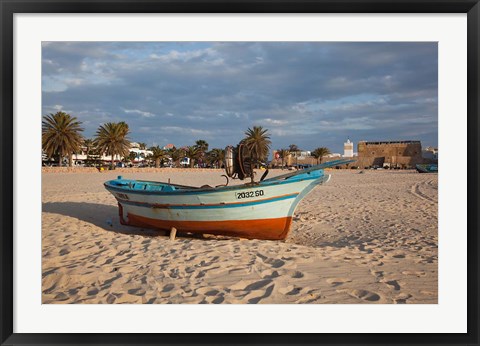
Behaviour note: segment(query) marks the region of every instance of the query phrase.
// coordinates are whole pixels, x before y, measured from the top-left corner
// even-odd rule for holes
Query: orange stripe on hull
[[[134,226],[149,228],[154,228],[164,230],[170,230],[173,226],[179,231],[198,233],[233,236],[251,239],[280,240],[285,239],[289,234],[292,218],[288,217],[271,219],[251,220],[208,221],[173,221],[153,219],[135,215],[128,213],[128,224],[121,218],[122,223]]]

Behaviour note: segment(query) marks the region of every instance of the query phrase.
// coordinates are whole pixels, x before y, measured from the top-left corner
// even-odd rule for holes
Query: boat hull
[[[287,237],[291,228],[293,213],[300,200],[317,185],[326,182],[330,177],[321,171],[279,182],[275,181],[265,182],[265,184],[233,186],[218,188],[192,189],[179,188],[175,189],[168,185],[174,191],[163,191],[166,185],[159,186],[154,183],[120,179],[120,183],[108,182],[104,185],[118,200],[120,222],[125,225],[164,230],[176,229],[181,232],[202,233],[231,236],[253,239],[282,240]]]
[[[253,239],[278,240],[285,239],[288,235],[291,227],[292,217],[275,218],[267,219],[241,220],[205,221],[184,221],[178,220],[158,219],[142,216],[127,212],[127,220],[124,219],[124,213],[122,205],[119,202],[119,212],[120,222],[125,225],[163,230],[170,230],[174,228],[180,231],[193,233],[221,235]]]

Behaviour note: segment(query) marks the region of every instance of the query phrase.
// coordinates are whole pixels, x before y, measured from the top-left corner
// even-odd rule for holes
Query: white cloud
[[[159,54],[151,54],[149,57],[154,60],[159,60],[166,63],[173,62],[177,61],[186,62],[190,60],[202,57],[208,60],[208,58],[215,57],[217,53],[214,49],[210,48],[195,50],[190,51],[180,52],[176,50],[172,50],[166,54],[157,55]],[[214,64],[223,63],[218,58],[213,60]]]
[[[283,126],[288,124],[289,122],[285,120],[281,120],[268,118],[263,119],[259,120],[259,122],[264,122],[271,125]]]
[[[127,109],[123,109],[124,112],[127,113],[133,113],[141,115],[143,117],[150,118],[155,116],[156,115],[150,112],[147,112],[136,109],[131,110]]]
[[[196,129],[183,127],[175,126],[164,126],[159,128],[163,131],[172,134],[172,133],[177,134],[181,134],[200,135],[207,136],[211,134],[211,132],[207,130]]]

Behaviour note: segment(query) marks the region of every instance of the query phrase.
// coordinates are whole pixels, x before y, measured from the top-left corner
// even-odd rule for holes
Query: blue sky
[[[273,149],[287,148],[292,143],[305,150],[326,146],[333,152],[343,152],[343,142],[349,137],[355,144],[360,140],[421,140],[423,146],[438,146],[438,66],[437,43],[407,43],[247,42],[43,42],[42,47],[42,115],[63,111],[77,117],[83,124],[85,137],[92,139],[99,125],[108,122],[127,121],[131,130],[130,140],[160,146],[172,143],[179,147],[194,144],[197,139],[207,140],[211,148],[238,144],[248,127],[263,126],[270,133]]]

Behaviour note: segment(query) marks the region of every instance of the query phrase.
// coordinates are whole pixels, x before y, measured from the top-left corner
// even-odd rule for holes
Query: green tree
[[[300,151],[299,147],[295,144],[291,144],[290,146],[289,144],[289,150],[291,154],[295,157],[295,164],[297,167],[298,161],[299,151]]]
[[[129,155],[130,143],[128,138],[129,130],[128,126],[125,122],[115,123],[109,122],[99,127],[96,133],[95,144],[100,152],[101,153],[105,153],[107,155],[111,155],[111,167],[114,168],[114,159],[115,155],[119,155],[120,157]]]
[[[151,153],[147,158],[151,159],[155,161],[155,167],[157,168],[161,167],[160,166],[161,161],[167,157],[167,155],[166,151],[161,148],[157,145],[158,146],[152,147],[148,150],[152,151],[152,155]]]
[[[184,156],[184,151],[181,149],[173,148],[168,150],[168,155],[172,160],[173,165],[174,167],[178,167],[180,159]]]
[[[289,150],[291,153],[295,153],[298,152],[299,148],[297,145],[293,144],[292,144],[290,145],[289,146]]]
[[[92,139],[85,139],[83,144],[86,148],[87,152],[86,165],[90,167],[91,166],[95,167],[96,165],[100,165],[100,154],[98,150],[95,145],[95,141]]]
[[[216,168],[220,168],[225,158],[225,152],[223,149],[215,148],[213,149],[207,153],[207,158],[208,162],[215,166]]]
[[[120,127],[122,132],[125,137],[128,135],[129,131],[129,127],[127,123],[123,121],[122,121],[118,123],[117,123],[119,127]]]
[[[204,140],[197,140],[194,146],[199,150],[199,154],[197,158],[197,160],[201,160],[201,161],[203,164],[206,159],[206,154],[208,150],[209,146],[209,144]]]
[[[209,145],[205,140],[197,140],[194,146],[198,148],[200,152],[204,153],[208,151]]]
[[[72,166],[72,153],[79,151],[83,142],[81,122],[77,121],[77,118],[70,115],[64,112],[57,112],[57,113],[44,116],[42,122],[42,148],[49,157],[56,155],[59,156],[58,162],[60,167],[62,162],[62,158],[68,155],[69,165]]]
[[[193,168],[194,164],[194,163],[200,156],[202,152],[200,150],[197,146],[188,146],[185,150],[185,156],[189,158],[190,160],[190,168]]]
[[[290,151],[287,149],[281,149],[277,151],[278,154],[281,159],[282,167],[283,169],[285,160],[290,154]]]
[[[139,149],[141,150],[145,150],[147,146],[146,143],[141,142],[137,143],[139,144]]]
[[[264,161],[267,159],[271,144],[270,137],[267,133],[268,129],[264,129],[260,126],[254,126],[253,129],[248,128],[248,129],[245,133],[246,137],[240,142],[245,144],[248,149],[251,153],[252,157],[254,161]]]
[[[316,158],[317,160],[317,164],[321,163],[324,156],[331,154],[330,150],[328,148],[324,147],[318,147],[320,148],[316,148],[312,153],[312,156]]]
[[[129,162],[133,163],[136,159],[137,157],[137,153],[133,151],[129,152],[129,157],[128,155]]]
[[[83,144],[86,148],[86,161],[89,161],[90,159],[91,151],[94,147],[94,144],[92,139],[84,139]]]

